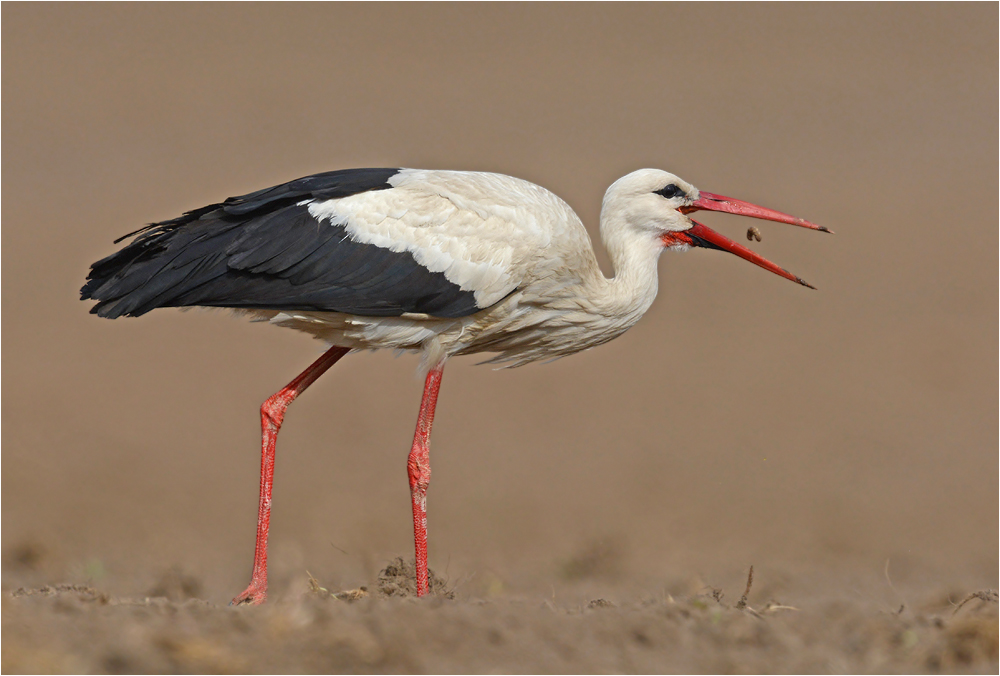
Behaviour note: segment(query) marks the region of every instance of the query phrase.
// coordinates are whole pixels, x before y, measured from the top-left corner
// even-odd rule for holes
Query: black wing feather
[[[419,265],[409,252],[398,252],[351,240],[343,224],[317,221],[300,202],[338,198],[367,191],[392,188],[387,181],[398,169],[360,169],[317,174],[187,212],[178,218],[156,223],[131,234],[138,237],[117,252],[93,264],[80,298],[98,300],[91,311],[103,317],[138,316],[158,307],[202,306],[259,309],[340,312],[371,316],[397,316],[409,312],[441,317],[461,317],[480,311],[473,294]]]

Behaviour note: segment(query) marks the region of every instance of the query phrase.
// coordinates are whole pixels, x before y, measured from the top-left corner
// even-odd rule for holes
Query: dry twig
[[[752,586],[753,578],[753,567],[751,564],[749,571],[747,583],[745,591],[736,605],[736,609],[743,610],[747,608],[747,600]]]
[[[998,594],[997,590],[988,589],[970,593],[959,603],[953,612],[953,616],[965,605],[970,601],[974,599],[978,599],[984,602],[998,603]]]

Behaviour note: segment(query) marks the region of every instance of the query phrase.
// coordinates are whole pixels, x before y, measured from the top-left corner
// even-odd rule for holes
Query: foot
[[[264,603],[267,597],[266,586],[261,587],[253,580],[248,588],[232,600],[230,606],[249,605],[259,605]]]

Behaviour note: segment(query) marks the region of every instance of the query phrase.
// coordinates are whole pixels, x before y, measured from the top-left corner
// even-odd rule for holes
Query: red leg
[[[262,449],[259,510],[255,552],[251,581],[247,589],[232,600],[231,605],[259,605],[267,599],[267,543],[272,496],[276,441],[288,405],[336,362],[348,352],[348,348],[333,346],[285,387],[265,401],[261,407]]]
[[[429,440],[443,372],[443,363],[432,369],[427,375],[412,448],[408,458],[408,473],[413,510],[417,596],[425,596],[428,591],[427,538],[426,494],[431,474],[429,458]]]

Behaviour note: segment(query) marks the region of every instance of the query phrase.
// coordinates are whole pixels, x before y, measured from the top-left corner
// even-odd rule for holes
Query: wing
[[[387,169],[360,169],[319,174],[210,205],[132,233],[138,236],[120,251],[94,264],[80,297],[99,301],[91,311],[105,317],[138,316],[158,307],[200,306],[257,309],[342,312],[367,316],[397,316],[408,312],[440,317],[465,317],[497,302],[515,290],[522,278],[516,273],[527,252],[547,242],[547,230],[523,203],[529,197],[502,191],[509,187],[490,183],[509,181],[552,196],[549,192],[525,182],[496,175]]]

